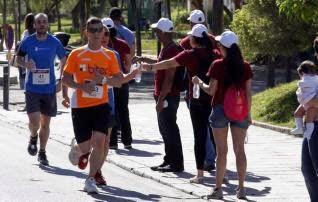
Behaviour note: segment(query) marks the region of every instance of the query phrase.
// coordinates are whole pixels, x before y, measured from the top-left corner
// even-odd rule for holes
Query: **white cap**
[[[191,35],[193,36],[202,38],[203,36],[203,32],[209,33],[208,32],[208,30],[206,26],[202,24],[197,24],[193,26],[191,31],[186,34]]]
[[[103,18],[102,20],[102,24],[109,29],[114,27],[114,23],[112,19],[110,18]]]
[[[158,29],[162,31],[163,32],[172,32],[174,31],[173,22],[167,18],[160,18],[158,22],[151,25],[151,28]]]
[[[204,13],[200,10],[193,10],[192,12],[191,10],[190,16],[187,18],[190,22],[198,24],[206,22],[205,21],[205,17]]]
[[[231,31],[226,31],[224,32],[220,35],[215,37],[215,40],[220,42],[224,47],[229,48],[234,44],[238,44],[239,42],[238,36],[233,32]]]

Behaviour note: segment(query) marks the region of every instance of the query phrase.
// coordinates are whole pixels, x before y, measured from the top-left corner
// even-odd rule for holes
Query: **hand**
[[[70,100],[68,96],[64,97],[63,98],[62,105],[67,108],[71,107],[70,106]]]
[[[132,69],[131,70],[130,75],[131,73],[132,77],[134,77],[138,74],[140,73],[141,75],[141,66],[138,67],[140,68]]]
[[[200,80],[201,81],[199,77],[195,76],[193,77],[192,78],[192,83],[195,84],[200,84]]]
[[[156,105],[156,111],[159,113],[163,110],[164,106],[164,101],[159,99]]]
[[[95,91],[96,82],[94,81],[92,81],[88,83],[84,83],[79,86],[79,89],[82,90],[82,91],[87,93],[90,94]]]
[[[98,84],[102,84],[102,79],[103,81],[104,76],[97,71],[96,70],[95,75],[93,79],[93,81],[94,81]]]
[[[141,63],[143,58],[140,56],[134,56],[132,59],[132,63],[137,63],[137,62]]]
[[[31,71],[32,72],[34,72],[36,70],[36,66],[35,62],[31,59],[25,63],[25,67]]]
[[[141,66],[142,70],[147,71],[148,71],[148,72],[153,70],[152,67],[153,65],[152,64],[142,63]]]

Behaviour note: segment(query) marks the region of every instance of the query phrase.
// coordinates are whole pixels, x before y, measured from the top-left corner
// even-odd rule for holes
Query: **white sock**
[[[311,140],[310,139],[314,130],[314,123],[312,122],[310,123],[306,123],[305,126],[306,124],[306,129],[304,133],[304,138],[307,138],[307,140]]]
[[[295,121],[296,129],[301,129],[302,131],[303,127],[303,118],[295,118]]]

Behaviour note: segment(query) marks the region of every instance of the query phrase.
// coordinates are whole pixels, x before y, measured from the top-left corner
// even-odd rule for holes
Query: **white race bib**
[[[33,73],[33,84],[36,85],[46,85],[50,83],[50,69],[36,69]]]
[[[99,99],[103,98],[104,89],[103,86],[97,85],[95,85],[95,90],[91,93],[90,94],[85,92],[83,92],[82,96],[85,98],[92,98]]]

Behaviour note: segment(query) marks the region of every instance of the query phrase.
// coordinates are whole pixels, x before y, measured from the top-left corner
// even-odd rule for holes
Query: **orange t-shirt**
[[[114,52],[110,50],[103,48],[96,50],[90,50],[87,46],[83,46],[76,49],[71,52],[67,60],[64,71],[74,76],[74,81],[80,84],[91,81],[94,77],[96,71],[105,76],[112,76],[120,72],[119,65],[117,58]],[[74,90],[71,100],[71,108],[82,108],[96,106],[101,104],[108,103],[108,90],[107,85],[96,85],[94,93],[89,94],[77,89]]]

